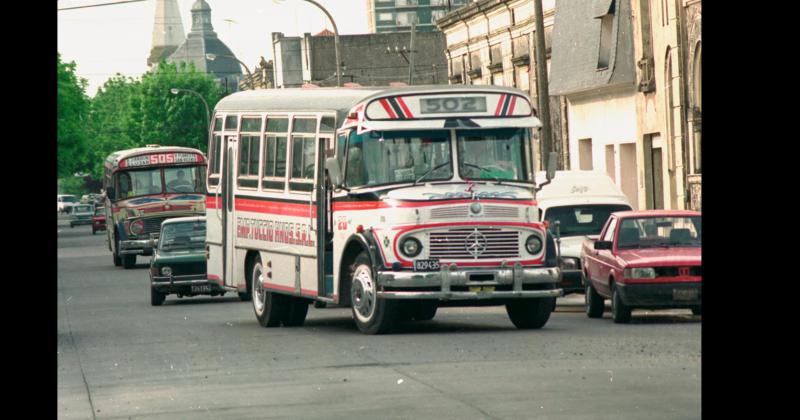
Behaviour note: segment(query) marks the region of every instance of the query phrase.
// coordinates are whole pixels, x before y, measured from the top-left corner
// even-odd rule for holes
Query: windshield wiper
[[[481,166],[469,163],[463,163],[464,166],[470,166],[479,169],[479,170],[489,172],[489,169],[487,168],[481,167]],[[497,183],[497,185],[500,185],[501,184],[501,180],[497,177],[492,176],[490,177],[494,178]]]
[[[423,179],[436,170],[441,168],[452,163],[449,161],[444,163],[443,163],[432,168],[424,174],[413,183],[413,186],[415,186]]]

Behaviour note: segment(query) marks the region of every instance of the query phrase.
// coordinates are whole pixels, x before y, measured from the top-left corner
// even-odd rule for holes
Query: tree
[[[76,76],[75,71],[76,66],[75,62],[63,63],[59,52],[57,54],[57,172],[59,178],[72,176],[75,172],[83,169],[87,163],[86,154],[87,147],[86,142],[87,136],[85,123],[87,119],[89,107],[89,101],[85,93],[87,81]]]
[[[180,64],[161,62],[156,70],[143,75],[141,83],[141,101],[138,105],[138,113],[132,116],[134,120],[138,119],[141,125],[140,136],[141,144],[158,144],[191,147],[206,151],[208,138],[208,117],[203,102],[193,94],[183,92],[175,95],[170,92],[171,88],[190,89],[204,96],[211,110],[224,95],[224,89],[208,74],[197,72],[192,63],[188,66],[184,63]]]
[[[118,74],[105,82],[91,101],[91,108],[89,116],[90,158],[89,170],[94,180],[102,179],[104,162],[108,155],[116,151],[140,146],[141,142],[139,138],[140,127],[134,109],[140,103],[141,89],[141,82],[132,78]]]

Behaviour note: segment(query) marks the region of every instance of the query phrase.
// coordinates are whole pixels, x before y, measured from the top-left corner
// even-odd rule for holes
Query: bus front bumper
[[[148,239],[146,240],[126,240],[120,241],[120,247],[119,254],[124,255],[128,254],[149,256],[153,254],[152,242]]]
[[[555,298],[563,295],[563,289],[557,288],[560,276],[560,269],[556,267],[524,267],[517,265],[495,269],[491,268],[459,268],[452,264],[442,266],[441,271],[434,272],[386,271],[378,272],[377,281],[379,286],[378,297],[386,299],[426,299],[449,300],[472,300],[518,298]]]

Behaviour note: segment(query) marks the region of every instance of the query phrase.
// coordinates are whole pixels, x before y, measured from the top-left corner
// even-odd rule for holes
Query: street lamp
[[[335,22],[330,13],[321,5],[314,0],[303,0],[316,6],[323,11],[331,22],[333,26],[335,38],[334,41],[335,51],[336,69],[337,83],[337,87],[342,87],[341,78],[340,60],[339,41],[339,36],[337,27]]]
[[[206,109],[207,115],[207,120],[206,118],[207,126],[207,132],[210,133],[211,117],[210,109],[206,100],[201,94],[191,89],[171,88],[170,91],[174,96],[181,92],[187,92],[195,95],[199,97],[202,101]]]
[[[256,90],[255,89],[253,81],[253,76],[249,69],[245,64],[245,63],[240,60],[236,57],[232,55],[219,55],[211,53],[208,53],[205,55],[208,60],[213,61],[218,57],[232,58],[238,62],[246,71],[249,77],[250,86],[252,90]]]

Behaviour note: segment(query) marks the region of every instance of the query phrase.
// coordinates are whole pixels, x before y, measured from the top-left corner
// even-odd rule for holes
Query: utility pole
[[[542,0],[534,0],[535,23],[536,27],[535,34],[535,54],[536,66],[539,113],[542,124],[540,140],[541,150],[540,157],[542,168],[546,167],[545,156],[548,156],[554,149],[552,142],[552,137],[549,104],[549,98],[544,30],[542,4]]]
[[[409,79],[408,84],[409,86],[413,85],[414,60],[414,51],[415,53],[414,46],[415,35],[416,23],[416,19],[413,19],[411,29],[410,49],[409,56]]]

